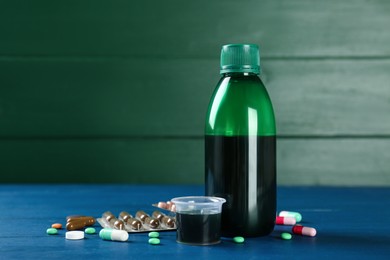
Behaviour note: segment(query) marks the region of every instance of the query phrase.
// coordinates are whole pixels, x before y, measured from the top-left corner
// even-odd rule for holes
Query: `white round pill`
[[[66,231],[65,238],[71,240],[75,240],[84,239],[84,231],[68,231],[67,233]]]

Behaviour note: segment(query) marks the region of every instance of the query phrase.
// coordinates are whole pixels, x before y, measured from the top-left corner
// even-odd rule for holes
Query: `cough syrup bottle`
[[[268,235],[273,231],[276,214],[276,141],[275,120],[272,104],[264,85],[259,77],[260,71],[260,57],[258,45],[250,44],[231,44],[222,46],[220,72],[222,76],[212,96],[206,117],[205,136],[205,195],[225,198],[226,202],[223,206],[222,212],[221,235],[227,237],[240,236],[251,237]]]

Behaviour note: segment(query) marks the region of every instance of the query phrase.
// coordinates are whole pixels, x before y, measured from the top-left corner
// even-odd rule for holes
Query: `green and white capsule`
[[[287,211],[281,211],[279,214],[280,217],[293,217],[295,218],[297,223],[301,221],[302,220],[302,216],[301,214],[297,212]]]
[[[102,229],[99,233],[100,238],[104,240],[119,241],[123,241],[121,242],[127,241],[129,236],[127,232],[128,231],[123,230],[109,229],[104,228],[106,229]]]

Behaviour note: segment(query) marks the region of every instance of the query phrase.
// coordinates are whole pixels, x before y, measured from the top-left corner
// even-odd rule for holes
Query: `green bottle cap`
[[[223,46],[221,52],[220,71],[221,74],[235,72],[251,73],[260,74],[260,60],[259,47],[254,44],[228,44]]]

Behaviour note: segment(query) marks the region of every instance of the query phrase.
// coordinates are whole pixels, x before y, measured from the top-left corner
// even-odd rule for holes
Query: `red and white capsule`
[[[277,216],[275,222],[276,225],[295,225],[296,223],[296,219],[293,217],[283,217]]]
[[[303,225],[294,225],[292,229],[292,231],[293,233],[299,235],[315,237],[317,232],[315,228],[302,226]]]

